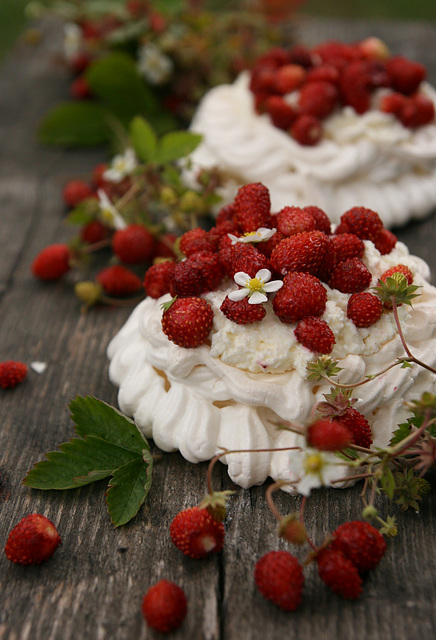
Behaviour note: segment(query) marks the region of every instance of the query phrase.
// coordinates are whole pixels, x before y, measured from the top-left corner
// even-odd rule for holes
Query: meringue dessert
[[[304,428],[313,420],[312,410],[332,389],[327,380],[308,379],[308,363],[316,362],[320,356],[330,358],[342,369],[336,378],[341,384],[354,383],[381,371],[385,371],[354,390],[355,408],[369,422],[374,446],[387,446],[394,430],[410,413],[403,403],[433,389],[436,376],[420,366],[388,366],[406,355],[391,309],[379,307],[378,318],[359,323],[349,310],[349,299],[361,295],[377,298],[371,291],[386,274],[397,271],[410,275],[419,292],[412,305],[402,304],[397,309],[404,337],[413,355],[432,367],[436,366],[436,289],[429,284],[430,271],[424,260],[409,254],[407,247],[390,235],[391,245],[381,254],[372,240],[358,237],[372,234],[368,226],[350,225],[347,221],[373,216],[379,232],[383,228],[376,213],[357,207],[342,216],[338,234],[328,234],[315,229],[279,238],[268,258],[267,246],[279,232],[270,227],[270,233],[240,231],[251,224],[246,219],[220,220],[212,231],[195,230],[182,236],[180,246],[188,257],[179,263],[167,263],[172,285],[152,290],[149,282],[157,283],[164,267],[155,264],[146,274],[145,287],[149,294],[136,308],[108,347],[110,381],[119,387],[118,401],[121,411],[134,418],[136,425],[164,451],[179,451],[190,462],[206,461],[225,450],[277,449],[272,451],[232,453],[222,458],[233,481],[244,488],[264,482],[268,477],[289,482],[298,480],[298,469],[292,466],[293,451],[279,449],[306,445],[304,437],[278,426],[289,423]],[[162,305],[195,280],[194,269],[206,259],[209,277],[214,263],[224,265],[222,277],[198,286],[175,301],[188,317],[192,300],[207,311],[201,330],[211,317],[199,346],[179,346],[176,335],[181,327],[169,329]],[[361,258],[336,256],[329,268],[309,260],[295,268],[282,266],[291,246],[305,247],[322,240],[328,256],[334,255],[333,243],[342,234],[361,247]],[[291,314],[287,299],[290,280],[300,280],[316,286],[305,303],[303,287],[297,290],[295,307]],[[358,266],[365,279],[346,287],[338,274],[345,263]],[[297,329],[309,320],[319,325],[312,345],[303,339]],[[316,340],[324,330],[328,340],[325,348]],[[175,269],[190,277],[176,280]],[[249,196],[257,189],[260,185],[248,185]],[[216,252],[203,250],[209,240]],[[239,271],[245,259],[248,272]],[[232,225],[235,233],[224,233]],[[217,242],[217,231],[224,231]],[[247,314],[260,313],[255,319]],[[188,329],[190,340],[195,331]]]
[[[329,42],[309,50],[297,47],[290,51],[275,49],[260,59],[251,72],[243,72],[233,84],[219,86],[209,91],[200,103],[191,125],[191,130],[203,136],[203,141],[191,156],[192,166],[187,173],[188,180],[202,168],[218,167],[225,177],[221,192],[224,202],[232,201],[238,187],[249,182],[261,181],[270,189],[273,211],[277,211],[290,202],[297,206],[316,205],[324,209],[334,223],[344,211],[355,205],[371,208],[378,212],[386,226],[393,227],[428,215],[436,206],[436,124],[435,119],[436,91],[425,81],[426,71],[424,66],[399,56],[391,56],[383,43],[373,37],[353,45]]]

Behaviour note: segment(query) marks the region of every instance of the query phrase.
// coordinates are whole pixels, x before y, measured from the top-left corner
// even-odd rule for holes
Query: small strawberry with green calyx
[[[307,427],[307,439],[309,446],[324,451],[338,451],[344,449],[350,445],[353,438],[351,431],[347,427],[336,420],[332,419],[321,419],[314,422]]]
[[[396,306],[403,304],[412,305],[412,299],[419,296],[419,294],[415,293],[420,287],[416,285],[408,285],[407,275],[399,271],[384,279],[380,279],[377,286],[373,288],[376,294],[380,299],[386,309],[391,309],[393,305],[393,300],[395,300]]]
[[[212,516],[207,508],[203,508],[199,506],[195,506],[184,510],[177,514],[172,521],[170,527],[170,533],[171,539],[175,546],[184,554],[194,559],[203,559],[212,554],[217,553],[222,549],[224,543],[225,531],[224,524]]]
[[[187,348],[194,348],[203,344],[206,340],[212,328],[213,322],[213,310],[209,303],[204,299],[197,297],[193,297],[179,298],[175,297],[170,301],[161,305],[163,309],[162,322],[162,330],[172,342],[179,346]]]
[[[278,530],[278,535],[292,544],[301,545],[307,541],[307,533],[304,524],[300,519],[298,513],[292,513],[282,518],[279,523]]]
[[[24,565],[36,565],[46,561],[52,556],[62,541],[55,526],[49,519],[42,515],[34,513],[23,518],[10,532],[5,548],[6,557],[12,562]]]
[[[324,394],[325,400],[319,403],[316,408],[321,415],[335,420],[345,426],[352,433],[352,444],[369,449],[372,443],[372,432],[369,424],[365,417],[352,406],[358,399],[351,398],[352,390],[348,389],[332,388],[330,394]]]
[[[319,381],[325,378],[331,378],[336,375],[343,370],[342,368],[337,366],[338,362],[333,360],[327,355],[322,355],[314,362],[308,362],[307,367],[306,367],[309,373],[306,380],[315,380]]]
[[[229,490],[220,492],[212,492],[207,495],[202,501],[199,506],[200,509],[206,509],[213,518],[219,522],[223,522],[225,520],[226,512],[226,504],[227,498],[236,492]]]

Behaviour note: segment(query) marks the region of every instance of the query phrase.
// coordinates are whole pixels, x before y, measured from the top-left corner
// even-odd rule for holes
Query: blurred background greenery
[[[299,11],[304,14],[328,17],[379,18],[392,18],[410,20],[436,20],[436,0],[333,0],[306,0]],[[0,60],[10,48],[18,37],[22,34],[26,27],[26,20],[24,9],[30,0],[0,0]],[[227,7],[232,2],[223,2]],[[217,5],[224,5],[222,0]]]

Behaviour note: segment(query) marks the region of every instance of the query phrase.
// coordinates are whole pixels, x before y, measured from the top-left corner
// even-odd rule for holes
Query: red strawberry
[[[370,425],[364,416],[352,407],[348,407],[342,415],[335,415],[334,419],[347,427],[353,435],[353,444],[362,447],[369,448],[372,443],[372,433]]]
[[[93,191],[89,184],[82,180],[74,180],[69,182],[64,186],[62,194],[66,205],[70,208],[76,207],[79,203],[93,195]]]
[[[414,279],[413,274],[407,266],[402,264],[398,264],[384,272],[380,278],[381,280],[386,281],[387,278],[392,276],[395,273],[401,273],[407,278],[408,285],[412,284]]]
[[[256,246],[257,250],[270,259],[272,253],[276,246],[278,246],[285,236],[277,230],[272,237],[267,240],[257,243]],[[273,221],[274,226],[276,221]]]
[[[338,98],[338,92],[335,85],[325,81],[314,81],[308,83],[301,87],[298,100],[298,104],[301,114],[314,116],[320,119],[326,118],[335,108]]]
[[[325,81],[337,86],[339,83],[340,78],[340,74],[339,70],[335,66],[328,64],[322,64],[309,70],[307,76],[307,82],[320,81]]]
[[[316,353],[327,354],[331,352],[335,343],[335,338],[333,332],[325,321],[315,316],[307,316],[299,321],[294,331],[295,336],[300,343],[307,348]]]
[[[119,259],[127,264],[138,264],[146,262],[152,259],[154,248],[154,238],[152,234],[147,228],[140,224],[132,224],[127,227],[116,231],[112,239],[112,249]]]
[[[105,184],[105,180],[103,175],[108,168],[107,163],[99,163],[93,168],[92,173],[92,182],[96,188],[102,188]]]
[[[68,272],[70,268],[71,251],[67,245],[59,243],[60,244],[53,244],[48,246],[39,253],[34,260],[31,266],[31,268],[33,275],[40,279],[49,281],[58,279]]]
[[[199,252],[192,254],[188,260],[200,268],[203,281],[203,291],[212,291],[216,289],[224,278],[224,270],[220,261],[219,255],[216,253],[210,253],[206,251],[199,251]]]
[[[360,596],[362,589],[362,580],[355,565],[340,551],[329,548],[325,548],[316,557],[319,576],[332,591],[347,599],[355,599]]]
[[[126,296],[134,294],[141,289],[142,285],[141,279],[134,273],[122,265],[113,265],[103,269],[96,275],[96,280],[103,288],[107,294],[115,296]]]
[[[278,231],[282,233],[285,236],[289,236],[306,231],[311,231],[315,230],[315,218],[309,213],[298,207],[286,206],[277,214],[276,222]]]
[[[321,231],[327,235],[331,234],[331,222],[329,218],[325,212],[320,208],[316,206],[307,206],[303,207],[303,211],[310,214],[314,218],[315,222],[315,229]]]
[[[275,80],[275,89],[278,93],[283,95],[296,90],[302,85],[306,78],[306,71],[301,65],[289,63],[282,66],[277,70]]]
[[[11,360],[0,362],[0,388],[6,389],[9,388],[15,388],[19,383],[23,382],[27,375],[27,367],[24,363]]]
[[[373,294],[369,292],[359,292],[350,296],[347,305],[347,317],[358,327],[369,327],[376,323],[381,317],[383,310],[383,306],[381,300]]]
[[[273,268],[276,272],[284,275],[289,272],[294,271],[308,272],[315,275],[330,245],[328,236],[318,230],[300,233],[286,238],[272,251],[270,262]]]
[[[435,116],[435,107],[433,101],[424,94],[422,93],[417,93],[410,98],[415,109],[414,126],[422,126],[430,123],[434,120]]]
[[[262,304],[250,304],[247,296],[240,301],[232,301],[226,296],[220,308],[223,314],[232,321],[238,324],[248,324],[260,321],[265,317],[266,311]]]
[[[386,62],[387,71],[391,80],[391,84],[394,90],[407,95],[414,93],[426,76],[426,70],[424,65],[412,61],[402,56],[393,56]]]
[[[273,309],[276,314],[283,323],[294,323],[307,316],[319,316],[324,312],[327,299],[327,291],[318,279],[310,274],[298,272],[291,272],[285,276],[282,288],[278,290],[273,300]]]
[[[192,558],[201,559],[205,558],[211,554],[219,552],[222,548],[224,543],[225,529],[223,523],[215,520],[206,508],[200,508],[197,506],[185,510],[176,515],[172,521],[170,527],[170,533],[171,539],[175,546],[186,555]]]
[[[351,433],[346,426],[334,420],[326,419],[320,419],[308,426],[307,431],[307,441],[310,446],[323,451],[337,451],[346,448],[351,443],[352,437]]]
[[[383,223],[378,213],[363,207],[353,207],[341,216],[340,223],[335,232],[336,234],[345,233],[353,233],[363,240],[368,239],[374,242],[382,230],[383,228]]]
[[[280,608],[286,611],[292,611],[298,608],[302,599],[302,592],[304,584],[304,577],[302,568],[297,558],[286,551],[271,551],[259,559],[255,565],[254,576],[255,583],[259,591],[264,598],[271,601]]]
[[[311,52],[306,46],[298,44],[299,45],[293,45],[289,51],[289,56],[290,62],[300,65],[307,69],[311,67],[313,63],[312,56]]]
[[[73,80],[70,86],[70,94],[73,99],[80,100],[86,99],[91,97],[92,93],[91,88],[88,82],[84,76],[79,76]]]
[[[397,241],[397,237],[389,229],[383,228],[380,233],[374,241],[374,245],[381,255],[386,255],[390,253],[394,248]]]
[[[74,73],[79,74],[83,72],[89,65],[92,61],[92,56],[88,53],[81,52],[74,56],[70,63],[71,68]]]
[[[158,237],[157,241],[155,241],[153,253],[153,258],[163,258],[176,259],[176,255],[174,251],[174,244],[177,238],[176,234],[169,233],[165,233]]]
[[[323,127],[320,119],[315,116],[308,114],[299,115],[292,125],[290,131],[291,135],[300,145],[307,146],[314,146],[319,142],[323,134]]]
[[[198,227],[183,234],[180,238],[180,249],[187,257],[199,251],[208,252],[214,252],[215,248],[214,244],[209,237],[207,233],[204,229]]]
[[[250,244],[237,242],[233,245],[230,245],[226,248],[220,249],[219,257],[227,275],[232,279],[237,272],[242,272],[246,273],[253,278],[260,269],[269,269],[269,260],[257,248]]]
[[[82,227],[80,231],[80,237],[82,241],[88,244],[93,244],[101,241],[106,238],[110,235],[110,230],[101,222],[97,220],[93,220]]]
[[[176,264],[172,276],[170,286],[170,292],[172,296],[186,297],[197,296],[205,290],[205,285],[202,268],[191,259],[188,259]]]
[[[55,526],[49,519],[42,515],[38,514],[30,514],[22,519],[12,530],[9,535],[5,548],[5,553],[8,559],[13,562],[24,565],[37,565],[49,559],[54,553],[60,544],[61,540]]]
[[[238,228],[236,224],[233,220],[226,220],[215,226],[210,229],[207,233],[207,235],[214,247],[215,252],[220,244],[222,238],[228,235],[229,233],[237,237],[241,236],[240,235]]]
[[[316,58],[320,57],[323,62],[329,62],[327,61],[342,59],[346,61],[352,60],[359,56],[359,53],[353,45],[332,40],[330,41],[326,41],[314,47],[312,53]]]
[[[212,328],[213,322],[213,312],[209,303],[199,297],[176,298],[169,307],[165,309],[162,318],[162,329],[167,338],[179,346],[187,348],[194,348],[199,346],[205,342]]]
[[[234,207],[233,203],[230,203],[230,204],[223,206],[219,211],[216,218],[216,225],[218,226],[225,222],[230,221],[232,221],[234,216]]]
[[[261,183],[250,183],[239,188],[233,202],[234,208],[234,219],[240,227],[243,232],[247,232],[256,231],[258,228],[266,226],[269,219],[271,205],[269,192],[268,188]]]
[[[332,246],[335,257],[335,262],[337,263],[352,258],[362,258],[365,250],[365,246],[362,240],[354,234],[348,233],[331,236],[332,242]]]
[[[184,592],[179,586],[172,582],[165,580],[161,580],[149,588],[142,601],[142,613],[148,625],[152,628],[161,633],[169,633],[179,627],[185,619],[187,612],[187,601]]]
[[[359,572],[365,572],[375,568],[385,553],[386,549],[386,543],[381,533],[367,522],[359,521],[351,521],[340,525],[333,533],[334,540],[331,545],[331,548],[342,552],[357,568]]]
[[[363,262],[357,258],[351,258],[338,263],[333,271],[329,281],[329,286],[332,288],[337,289],[343,293],[354,293],[362,291],[367,288],[370,284],[372,277],[371,273]]]
[[[175,269],[175,263],[169,260],[165,260],[165,261],[154,264],[146,271],[144,278],[144,288],[147,295],[156,299],[169,292],[170,290],[170,285]]]
[[[272,122],[276,127],[284,130],[288,130],[296,118],[296,110],[288,104],[281,96],[275,95],[271,96],[268,96],[264,102],[264,111],[269,114]]]
[[[407,104],[408,100],[402,93],[393,92],[384,95],[381,97],[379,107],[380,110],[385,113],[389,113],[394,115],[400,119],[402,113],[404,108]]]

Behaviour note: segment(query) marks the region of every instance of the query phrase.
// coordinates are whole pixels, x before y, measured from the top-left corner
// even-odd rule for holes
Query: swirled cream
[[[265,319],[252,325],[237,325],[226,318],[219,309],[222,300],[235,285],[228,282],[205,297],[214,310],[214,323],[209,342],[194,349],[181,348],[168,340],[161,328],[162,304],[169,295],[156,300],[149,298],[140,303],[108,347],[110,380],[119,387],[118,399],[121,410],[134,417],[137,426],[164,451],[179,451],[190,462],[207,461],[223,449],[278,449],[304,444],[302,437],[276,427],[287,420],[301,426],[308,424],[312,407],[330,390],[328,384],[307,380],[306,364],[317,357],[294,339],[294,324],[282,324],[272,312]],[[346,295],[326,287],[329,296],[324,316],[335,335],[336,344],[331,355],[343,369],[340,373],[341,382],[356,382],[385,368],[405,353],[391,313],[387,312],[370,328],[357,328],[346,316]],[[412,353],[426,363],[436,366],[435,334],[436,330],[436,289],[428,283],[429,269],[425,262],[409,254],[405,245],[399,242],[390,254],[382,256],[370,241],[365,241],[364,261],[373,274],[373,284],[389,267],[404,263],[414,273],[414,282],[422,288],[412,307],[402,305],[399,309],[404,334]],[[435,376],[417,365],[406,369],[396,366],[358,388],[356,408],[365,415],[371,426],[376,447],[386,445],[396,427],[408,414],[403,402],[435,387]],[[230,454],[223,459],[234,482],[244,487],[262,483],[268,478],[294,480],[289,451]]]
[[[249,87],[249,75],[246,71],[231,85],[222,85],[211,90],[203,99],[191,124],[191,129],[203,136],[203,143],[192,153],[193,173],[201,167],[219,167],[227,177],[221,193],[225,202],[231,201],[241,184],[260,181],[269,188],[273,211],[278,211],[291,202],[296,206],[316,205],[323,208],[333,222],[338,222],[341,214],[356,204],[377,211],[386,226],[402,225],[412,218],[420,218],[430,213],[436,204],[436,124],[432,123],[416,129],[407,129],[393,116],[373,108],[360,116],[350,106],[340,109],[324,120],[324,138],[314,147],[300,145],[285,132],[275,127],[267,114],[260,115],[255,111],[253,97]],[[436,91],[427,83],[423,83],[420,90],[436,104]],[[373,105],[377,104],[384,90],[380,89],[373,95]]]

